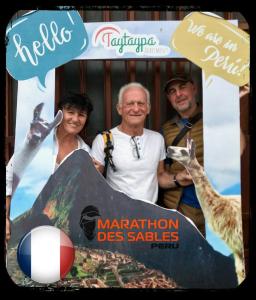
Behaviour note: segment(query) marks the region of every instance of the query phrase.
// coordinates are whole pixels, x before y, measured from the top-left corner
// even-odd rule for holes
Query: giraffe
[[[212,187],[202,166],[197,161],[195,153],[195,142],[191,139],[187,139],[187,147],[181,147],[169,146],[167,149],[167,156],[181,163],[187,170],[190,174],[194,183],[197,196],[205,218],[209,226],[227,245],[233,253],[235,262],[235,267],[239,285],[245,278],[243,242],[242,229],[241,204],[241,196],[225,196],[221,195]]]

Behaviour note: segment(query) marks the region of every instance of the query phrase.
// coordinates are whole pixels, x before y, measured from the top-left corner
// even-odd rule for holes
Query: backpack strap
[[[192,127],[194,124],[202,118],[202,112],[200,112],[193,117],[189,119],[188,120],[188,121],[181,130],[175,138],[172,143],[171,146],[176,146],[185,135]]]
[[[113,161],[112,156],[112,152],[114,148],[113,143],[113,139],[112,132],[109,130],[108,130],[101,132],[101,133],[103,137],[105,148],[104,146],[105,158],[104,157],[105,165],[103,174],[105,178],[106,176],[107,170],[108,164],[109,164],[113,171],[116,172],[116,168]]]

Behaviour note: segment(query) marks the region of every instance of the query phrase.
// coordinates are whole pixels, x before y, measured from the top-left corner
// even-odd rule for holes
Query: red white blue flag
[[[26,235],[23,237],[18,246],[17,257],[19,265],[24,274],[31,278],[33,280],[39,283],[46,283],[44,284],[52,283],[64,278],[70,270],[74,262],[75,252],[73,244],[69,238],[64,232],[57,228],[52,226],[41,226],[33,229]]]

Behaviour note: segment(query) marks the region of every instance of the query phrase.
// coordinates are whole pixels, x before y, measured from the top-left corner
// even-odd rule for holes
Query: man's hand
[[[94,165],[98,172],[103,173],[104,169],[104,166],[101,165],[100,162],[99,162],[93,158],[92,158]]]
[[[244,97],[245,96],[250,92],[250,88],[249,84],[247,84],[243,86],[240,88],[240,93],[239,94],[240,98]]]
[[[184,170],[176,174],[176,179],[180,185],[185,187],[186,186],[193,184],[192,178],[191,176],[185,168]]]

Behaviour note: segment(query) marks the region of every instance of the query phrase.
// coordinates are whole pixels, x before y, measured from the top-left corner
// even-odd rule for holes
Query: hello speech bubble
[[[249,82],[249,49],[250,43],[248,34],[227,21],[219,18],[210,16],[199,12],[195,12],[184,18],[184,19],[173,34],[170,45],[173,49],[181,54],[203,69],[206,74],[206,78],[213,74],[219,76],[236,85],[243,86]]]
[[[82,19],[77,11],[35,11],[23,16],[13,23],[8,26],[6,31],[7,49],[6,57],[7,69],[11,76],[18,80],[25,80],[37,76],[42,86],[45,87],[45,78],[48,71],[61,65],[69,61],[83,53],[88,48],[88,35],[85,29]]]

